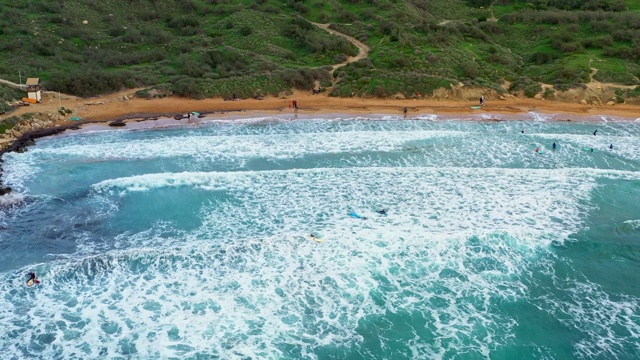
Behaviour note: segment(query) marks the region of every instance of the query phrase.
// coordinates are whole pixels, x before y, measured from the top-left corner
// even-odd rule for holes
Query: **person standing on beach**
[[[484,96],[481,96],[480,99],[480,105],[483,106],[485,105],[485,100]]]
[[[403,110],[404,114],[405,119],[406,118],[408,110],[407,106],[406,108],[405,106]]]

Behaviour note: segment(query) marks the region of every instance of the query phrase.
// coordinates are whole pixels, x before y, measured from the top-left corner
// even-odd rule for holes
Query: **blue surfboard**
[[[362,217],[356,213],[352,211],[351,211],[347,214],[350,216],[357,219],[361,219]]]

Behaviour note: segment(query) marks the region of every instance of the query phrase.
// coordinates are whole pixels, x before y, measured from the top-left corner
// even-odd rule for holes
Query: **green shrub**
[[[8,130],[12,128],[17,124],[18,124],[21,119],[17,116],[12,116],[2,120],[0,123],[0,133],[3,134]]]
[[[57,71],[52,74],[50,79],[44,83],[47,89],[84,97],[93,96],[101,94],[120,90],[126,87],[127,81],[133,78],[132,74],[126,71],[114,72],[107,72],[103,70],[94,68],[83,68],[67,72],[63,72]]]
[[[200,85],[192,78],[186,78],[178,81],[174,84],[171,88],[174,94],[184,97],[188,97],[198,99],[204,98],[204,92]]]

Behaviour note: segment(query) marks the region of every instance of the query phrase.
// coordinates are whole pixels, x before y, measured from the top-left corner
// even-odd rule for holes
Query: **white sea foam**
[[[569,301],[557,298],[551,294],[542,297],[540,308],[550,313],[567,327],[578,329],[584,334],[574,344],[576,358],[625,358],[630,354],[625,354],[620,350],[634,346],[640,336],[640,326],[635,315],[640,311],[640,304],[639,299],[629,296],[624,296],[613,298],[598,285],[585,280],[560,285],[572,296]],[[556,279],[560,283],[567,282],[567,279]],[[636,346],[636,351],[640,350]]]
[[[357,329],[357,324],[378,315],[411,311],[432,320],[432,331],[439,337],[451,339],[475,339],[472,333],[486,326],[507,338],[515,322],[501,317],[480,304],[496,299],[511,301],[524,296],[525,289],[510,281],[495,281],[496,275],[507,276],[518,270],[517,262],[524,254],[506,244],[498,245],[506,254],[486,254],[483,258],[496,266],[470,262],[467,253],[475,253],[474,247],[461,239],[431,243],[419,236],[383,237],[374,241],[354,236],[328,239],[321,245],[292,234],[217,244],[203,243],[158,250],[142,248],[44,266],[38,271],[43,281],[40,287],[32,289],[21,287],[16,280],[3,279],[0,286],[5,294],[13,288],[21,289],[1,299],[0,317],[6,325],[6,333],[19,336],[0,345],[5,354],[19,354],[24,345],[24,337],[32,338],[40,356],[69,358],[81,354],[88,357],[126,355],[133,348],[139,357],[195,356],[199,351],[230,359],[253,355],[263,358],[280,357],[281,349],[292,345],[307,357],[316,358],[312,350],[320,346],[342,347],[364,341]],[[455,348],[456,342],[445,341],[417,351],[421,353]],[[468,307],[455,302],[463,296],[478,307]],[[482,346],[493,348],[505,340],[497,338]],[[26,321],[32,324],[28,330],[19,324]],[[56,346],[45,346],[54,339]]]
[[[438,116],[434,114],[422,114],[424,115],[419,115],[415,117],[416,120],[435,121],[439,120],[438,119]]]
[[[327,349],[338,357],[349,349],[369,358],[379,357],[399,340],[414,358],[446,357],[463,351],[471,357],[491,358],[495,350],[514,343],[519,314],[501,312],[498,306],[528,303],[545,308],[566,327],[586,336],[572,343],[577,357],[624,357],[620,349],[638,336],[638,298],[610,298],[600,287],[553,273],[556,255],[548,249],[584,229],[594,206],[588,201],[603,179],[639,180],[640,172],[582,167],[541,169],[536,165],[553,163],[554,154],[531,154],[538,136],[490,139],[469,130],[367,131],[355,122],[339,132],[313,131],[308,134],[240,134],[128,141],[113,135],[108,144],[64,144],[20,154],[20,158],[43,159],[59,155],[104,160],[107,148],[146,157],[205,153],[194,162],[201,166],[215,156],[290,158],[306,154],[402,149],[404,156],[374,167],[372,156],[343,156],[335,167],[258,171],[211,171],[163,172],[113,178],[93,183],[85,201],[100,201],[108,215],[117,215],[133,203],[145,203],[150,208],[167,206],[169,195],[197,190],[198,204],[183,204],[180,195],[173,204],[184,205],[198,220],[194,228],[178,229],[174,220],[156,221],[141,230],[123,230],[105,245],[79,239],[78,252],[35,267],[44,283],[35,289],[22,286],[27,267],[0,276],[0,322],[4,325],[0,340],[0,353],[19,358],[27,353],[44,358],[192,358],[210,356],[224,358],[322,358],[321,351]],[[559,285],[544,298],[530,296],[534,275]],[[452,136],[456,141],[445,144],[414,145],[411,141]],[[496,144],[508,142],[510,154],[494,151]],[[565,289],[571,289],[571,299],[553,297]],[[350,209],[369,219],[359,220],[346,216]],[[321,244],[307,238],[311,231],[324,239]],[[517,158],[519,168],[505,168],[510,158]],[[442,160],[435,166],[424,166],[437,155]],[[388,216],[377,215],[375,209],[388,208]],[[378,341],[376,346],[361,346],[372,339]],[[625,330],[609,332],[616,325]]]
[[[428,176],[425,180],[444,175],[472,176],[479,173],[492,179],[499,176],[512,177],[523,177],[536,176],[530,181],[539,180],[546,178],[550,180],[557,179],[564,180],[589,181],[599,177],[617,179],[639,180],[640,172],[631,171],[583,168],[547,169],[531,169],[487,168],[482,169],[468,168],[425,168],[413,167],[411,168],[358,168],[354,169],[326,168],[284,170],[233,172],[192,172],[148,174],[123,178],[109,179],[93,185],[93,189],[100,192],[115,188],[119,188],[129,191],[141,191],[158,188],[169,187],[197,187],[208,190],[223,190],[238,191],[247,190],[255,187],[257,182],[270,181],[274,178],[291,181],[290,177],[305,176],[310,186],[319,187],[319,181],[333,175],[337,178],[348,177],[359,177],[357,186],[361,187],[373,179],[377,182],[383,182],[404,181],[405,177],[417,178],[419,176]],[[345,179],[329,179],[337,182]],[[349,187],[353,187],[348,182],[344,184]],[[534,187],[533,184],[527,186]]]
[[[461,136],[463,132],[449,131],[418,131],[386,133],[381,131],[375,132],[361,132],[321,133],[310,133],[293,136],[287,134],[282,135],[208,136],[175,137],[160,139],[93,144],[72,145],[54,148],[34,149],[32,155],[42,157],[54,155],[70,156],[79,158],[107,160],[111,158],[118,159],[130,159],[163,158],[185,156],[195,156],[204,158],[253,157],[257,156],[281,159],[294,157],[304,153],[332,153],[374,150],[383,151],[398,149],[407,141],[444,137]]]
[[[539,113],[535,112],[528,112],[532,120],[537,121],[542,121],[540,122],[547,121],[552,118],[551,117],[550,115],[546,114]]]
[[[11,193],[0,196],[0,207],[9,206],[17,204],[23,201],[25,197],[21,194],[12,192]]]
[[[624,221],[624,224],[628,224],[629,225],[633,228],[636,229],[636,228],[640,228],[640,219],[636,219],[638,220],[630,220]]]

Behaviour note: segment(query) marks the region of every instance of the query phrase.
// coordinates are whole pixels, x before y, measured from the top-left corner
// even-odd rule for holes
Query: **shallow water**
[[[4,358],[43,358],[400,359],[404,358],[501,359],[639,358],[640,350],[640,125],[632,123],[486,122],[310,119],[293,122],[250,120],[161,129],[78,133],[42,139],[25,153],[4,154],[4,181],[19,194],[4,198],[0,218],[0,351]],[[43,284],[25,288],[26,273],[35,268]],[[346,216],[350,210],[368,218],[363,221]],[[321,244],[307,238],[312,231],[322,239]],[[381,208],[389,209],[385,217],[374,212]]]

